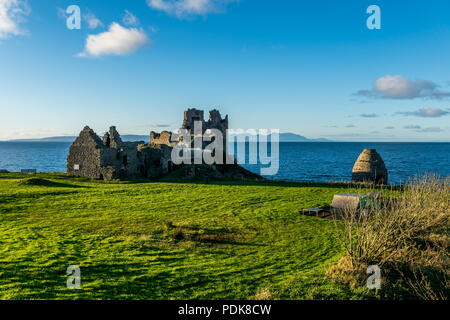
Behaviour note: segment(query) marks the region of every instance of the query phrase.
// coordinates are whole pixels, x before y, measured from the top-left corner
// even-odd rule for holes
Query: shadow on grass
[[[24,186],[31,186],[48,187],[69,188],[87,188],[89,187],[65,183],[57,182],[45,179],[37,178],[29,178],[31,179],[26,179],[21,181],[20,184]]]
[[[225,228],[202,228],[198,226],[194,225],[182,226],[177,226],[170,222],[165,222],[165,233],[167,237],[176,243],[184,240],[191,241],[198,243],[211,244],[221,244],[245,246],[266,246],[262,244],[251,243],[240,241],[237,235],[236,231]]]
[[[201,180],[189,180],[185,179],[175,180],[163,180],[165,179],[155,182],[166,183],[180,184],[207,185],[231,186],[256,187],[266,187],[270,186],[277,187],[283,187],[290,188],[288,187],[326,188],[346,189],[351,188],[377,190],[403,190],[404,186],[384,185],[373,185],[360,183],[342,182],[297,182],[269,180],[263,181],[253,181],[231,180],[210,180],[208,184]]]
[[[344,182],[298,182],[275,180],[265,180],[261,181],[249,180],[234,180],[226,179],[222,180],[210,178],[207,184],[204,177],[195,177],[190,179],[173,176],[162,177],[158,179],[138,178],[134,178],[118,180],[101,180],[90,178],[73,176],[63,173],[41,173],[30,175],[18,173],[0,173],[0,179],[24,179],[28,178],[37,180],[47,180],[47,179],[68,181],[75,182],[88,182],[102,184],[144,184],[157,183],[180,184],[205,185],[240,186],[256,186],[265,187],[269,186],[278,187],[301,187],[334,188],[338,189],[347,188],[351,188],[383,190],[402,190],[405,188],[400,185],[376,185],[360,183]],[[50,181],[46,183],[41,181],[41,186],[68,187],[82,187],[86,188],[86,186],[78,186],[66,183]],[[39,185],[39,181],[36,181],[35,185]]]

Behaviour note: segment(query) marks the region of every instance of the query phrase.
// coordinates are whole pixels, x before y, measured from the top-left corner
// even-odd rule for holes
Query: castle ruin
[[[173,171],[176,167],[171,160],[172,149],[177,144],[177,140],[173,137],[174,133],[166,131],[159,133],[151,131],[150,136],[150,143],[146,144],[144,141],[124,142],[114,126],[100,139],[90,127],[86,126],[70,147],[67,159],[67,173],[76,176],[89,177],[99,179],[155,178],[161,177]],[[181,129],[187,129],[192,136],[195,121],[202,121],[203,134],[207,129],[219,129],[225,138],[228,127],[228,115],[223,120],[218,110],[211,110],[208,121],[203,120],[203,110],[189,109],[184,112],[184,119]]]

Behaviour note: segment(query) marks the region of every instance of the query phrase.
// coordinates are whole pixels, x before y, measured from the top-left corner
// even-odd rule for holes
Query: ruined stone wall
[[[205,126],[204,115],[204,111],[202,110],[198,110],[194,108],[191,108],[184,112],[184,118],[181,129],[182,128],[183,129],[189,130],[193,135],[194,127],[194,122],[197,121],[202,121],[203,126],[202,126],[204,131]]]
[[[101,178],[99,170],[100,166],[100,149],[93,147],[79,147],[75,146],[70,148],[69,155],[70,155],[67,160],[67,172],[72,175],[77,176],[89,177],[94,178]]]
[[[172,137],[172,132],[166,131],[164,131],[159,134],[153,131],[151,131],[150,136],[150,144],[165,145],[170,146],[172,146],[177,143],[171,141]]]
[[[102,146],[102,142],[98,136],[87,125],[81,132],[79,136],[70,147],[67,159],[67,172],[72,175],[96,178],[100,178],[101,173],[100,170],[100,158]]]
[[[111,127],[109,132],[106,133],[102,141],[89,127],[85,127],[78,137],[70,147],[67,162],[67,172],[72,175],[104,179],[128,178],[141,177],[142,167],[145,161],[141,158],[137,148],[142,142],[123,142],[115,127]]]
[[[145,173],[142,174],[148,178],[155,178],[160,177],[169,173],[170,164],[171,160],[171,154],[172,148],[168,146],[164,145],[139,145],[138,149],[144,162]]]
[[[144,165],[144,160],[141,153],[137,150],[139,143],[129,142],[125,142],[119,152],[120,165],[121,175],[123,174],[125,178],[126,177],[131,178],[140,177],[142,169],[141,166]]]
[[[205,122],[204,118],[204,114],[203,110],[200,110],[193,108],[184,112],[184,118],[181,129],[186,129],[191,131],[191,134],[193,134],[194,126],[195,121],[202,121],[203,134],[206,129],[217,129],[221,131],[224,137],[228,128],[228,115],[223,120],[219,110],[214,109],[209,112],[209,119]]]
[[[117,131],[115,126],[111,126],[109,132],[106,132],[103,138],[103,144],[107,147],[115,148],[119,148],[122,147],[123,143],[122,139],[121,139],[120,135]]]
[[[114,178],[128,178],[141,177],[142,168],[140,167],[145,163],[139,151],[138,150],[138,146],[142,143],[138,142],[123,142],[120,149],[112,148],[103,148],[101,154],[101,167],[110,167],[113,172]]]
[[[209,119],[205,124],[205,130],[208,129],[217,129],[221,131],[224,139],[225,140],[227,136],[228,122],[228,116],[225,117],[225,119],[222,119],[220,112],[215,109],[210,111],[209,115]]]

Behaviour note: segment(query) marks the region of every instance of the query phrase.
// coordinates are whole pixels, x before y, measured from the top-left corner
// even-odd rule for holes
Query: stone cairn
[[[364,149],[358,158],[354,165],[352,172],[352,182],[372,182],[378,184],[388,184],[388,173],[386,168],[384,162],[381,157],[376,151],[375,149]]]

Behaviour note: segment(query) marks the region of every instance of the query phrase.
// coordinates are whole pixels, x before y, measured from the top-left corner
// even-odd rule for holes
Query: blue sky
[[[380,1],[350,0],[346,1],[190,0],[77,1],[49,0],[0,0],[0,140],[78,134],[84,125],[89,125],[101,135],[111,125],[116,125],[120,133],[147,134],[152,130],[177,129],[182,121],[182,112],[189,107],[208,109],[217,108],[224,114],[229,114],[231,128],[265,128],[297,133],[312,138],[326,138],[343,141],[450,141],[450,4],[449,0],[415,1]],[[79,5],[82,17],[81,30],[68,30],[64,10],[71,5]],[[381,10],[381,30],[369,30],[366,25],[368,5],[377,4]]]

